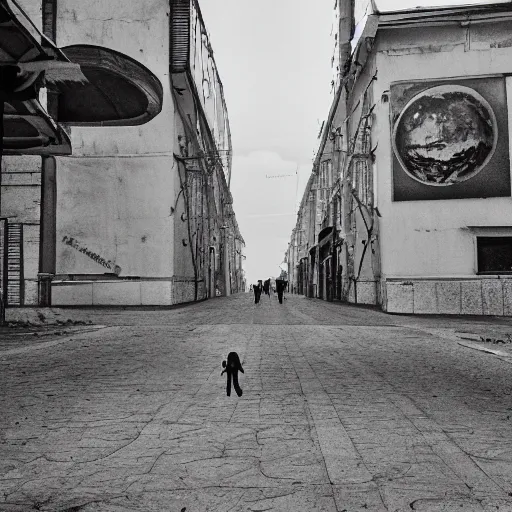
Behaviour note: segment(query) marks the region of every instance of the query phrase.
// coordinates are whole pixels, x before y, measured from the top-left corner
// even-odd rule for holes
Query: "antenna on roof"
[[[319,139],[320,139],[323,129],[323,128],[325,124],[325,119],[322,123],[321,128],[320,126],[320,130],[317,137]]]

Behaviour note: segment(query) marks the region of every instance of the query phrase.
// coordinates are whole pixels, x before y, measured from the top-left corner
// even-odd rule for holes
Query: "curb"
[[[512,354],[510,353],[481,346],[475,343],[468,342],[462,341],[458,341],[457,343],[462,346],[479,351],[497,356],[501,359],[508,362],[512,364]],[[463,339],[469,339],[467,338],[460,338]]]
[[[48,348],[75,340],[77,335],[89,337],[98,333],[96,332],[105,329],[110,330],[116,330],[120,327],[118,326],[109,327],[101,325],[91,327],[90,330],[73,333],[73,335],[69,335],[61,338],[17,348],[0,351],[0,361],[8,356],[21,354],[44,348]]]
[[[413,329],[444,339],[455,341],[458,345],[475,350],[497,356],[500,359],[512,364],[512,353],[494,349],[483,346],[474,341],[481,341],[481,337],[479,335],[475,335],[468,333],[464,333],[464,335],[458,335],[456,332],[449,330],[430,328],[425,328],[413,327]],[[467,341],[461,341],[463,340],[469,340]]]

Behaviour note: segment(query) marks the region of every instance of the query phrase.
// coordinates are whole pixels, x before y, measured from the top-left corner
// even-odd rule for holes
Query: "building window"
[[[512,273],[512,237],[477,237],[477,247],[478,269],[478,273]]]

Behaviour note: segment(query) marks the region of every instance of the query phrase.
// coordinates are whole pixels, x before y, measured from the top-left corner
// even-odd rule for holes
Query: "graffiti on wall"
[[[62,242],[88,257],[100,265],[110,270],[117,275],[119,275],[121,271],[121,267],[120,267],[109,260],[105,260],[104,258],[90,250],[74,238],[66,235],[62,238]]]

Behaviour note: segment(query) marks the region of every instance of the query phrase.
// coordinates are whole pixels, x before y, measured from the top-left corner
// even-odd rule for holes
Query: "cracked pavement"
[[[386,315],[380,311],[289,296],[283,305],[266,298],[257,307],[248,293],[167,310],[105,309],[73,310],[74,319],[106,326],[35,339],[29,335],[0,345],[0,511],[252,511],[334,512],[379,511],[512,511],[512,360],[458,344],[456,333],[512,332],[512,320],[500,318],[426,317]],[[243,397],[226,397],[221,361],[233,350],[239,353],[246,373],[239,376]]]

